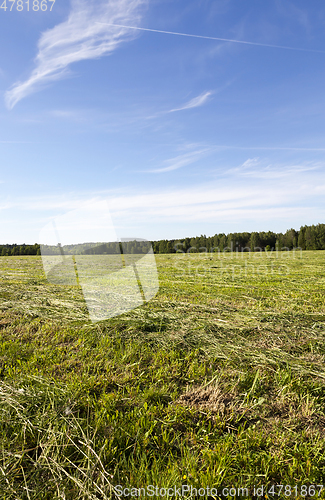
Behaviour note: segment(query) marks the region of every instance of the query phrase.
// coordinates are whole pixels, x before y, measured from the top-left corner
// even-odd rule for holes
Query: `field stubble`
[[[46,280],[40,257],[1,257],[0,262],[0,393],[2,454],[0,473],[0,487],[4,499],[114,498],[113,485],[140,487],[150,484],[166,487],[187,483],[196,486],[250,486],[260,484],[321,484],[325,474],[325,412],[325,251],[277,255],[196,254],[156,255],[160,284],[159,294],[147,304],[121,316],[95,324],[90,323],[80,287],[50,285]]]

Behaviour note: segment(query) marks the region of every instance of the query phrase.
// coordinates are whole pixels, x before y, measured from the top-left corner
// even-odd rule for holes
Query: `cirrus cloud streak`
[[[147,0],[111,0],[107,1],[101,0],[73,0],[71,10],[67,20],[42,33],[38,43],[38,53],[35,60],[35,68],[27,80],[15,83],[11,89],[6,92],[5,101],[8,108],[12,109],[20,100],[42,88],[46,85],[67,75],[69,66],[73,63],[88,59],[94,59],[112,53],[120,44],[133,38],[135,33],[128,28],[97,23],[101,19],[111,23],[126,22],[138,23],[141,18],[141,9],[145,4]]]
[[[185,104],[181,107],[173,109],[168,112],[173,112],[185,110],[195,108],[201,106],[206,103],[209,98],[212,94],[212,92],[205,92],[200,95],[192,99]]]

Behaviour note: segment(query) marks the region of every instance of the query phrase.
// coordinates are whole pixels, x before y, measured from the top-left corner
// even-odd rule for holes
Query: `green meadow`
[[[1,420],[0,497],[4,500],[64,499],[69,500],[118,498],[117,485],[126,488],[144,488],[150,485],[168,489],[186,484],[198,488],[248,488],[248,498],[254,499],[253,486],[292,485],[291,498],[325,498],[325,251],[205,254],[156,254],[160,285],[159,293],[148,303],[120,316],[96,323],[91,323],[80,287],[48,283],[40,256],[0,257],[0,404]],[[283,493],[272,498],[289,498]],[[210,498],[235,498],[219,495]]]

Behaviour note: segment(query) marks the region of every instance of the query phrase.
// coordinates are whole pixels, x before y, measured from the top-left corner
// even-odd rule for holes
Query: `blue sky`
[[[320,1],[241,0],[79,0],[69,1],[56,0],[51,11],[16,11],[16,5],[0,12],[0,243],[33,243],[39,241],[39,233],[52,217],[59,216],[90,202],[107,200],[118,236],[154,239],[183,237],[222,232],[299,229],[300,225],[325,222],[324,198],[325,192],[325,5]],[[197,36],[181,36],[170,32]]]

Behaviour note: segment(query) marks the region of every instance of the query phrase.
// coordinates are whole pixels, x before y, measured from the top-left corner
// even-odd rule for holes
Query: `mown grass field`
[[[40,257],[0,257],[0,402],[1,422],[0,499],[101,499],[116,498],[113,485],[138,488],[153,485],[167,488],[187,484],[197,488],[247,487],[251,499],[254,485],[299,485],[290,498],[325,498],[324,491],[318,496],[301,494],[300,485],[325,485],[325,251],[297,253],[226,255],[186,254],[156,255],[161,290],[149,303],[118,317],[94,324],[89,321],[81,289],[47,283]]]

